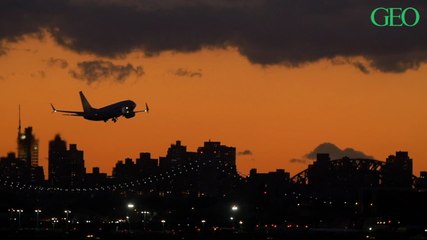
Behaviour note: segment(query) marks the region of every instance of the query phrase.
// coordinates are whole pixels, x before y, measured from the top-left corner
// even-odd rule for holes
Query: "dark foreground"
[[[405,232],[376,232],[353,230],[314,229],[299,231],[285,231],[279,230],[264,232],[261,231],[252,233],[227,231],[186,233],[162,232],[112,232],[108,231],[100,232],[81,232],[77,231],[73,232],[51,231],[45,231],[23,230],[19,231],[3,230],[0,231],[0,239],[4,240],[11,239],[27,239],[36,240],[40,239],[47,240],[53,239],[70,240],[84,240],[88,239],[111,240],[115,239],[126,240],[146,239],[153,240],[182,240],[186,239],[191,240],[215,240],[219,239],[224,240],[303,240],[315,240],[319,239],[334,240],[355,240],[364,239],[395,240],[406,240],[427,239],[427,234],[425,231]]]

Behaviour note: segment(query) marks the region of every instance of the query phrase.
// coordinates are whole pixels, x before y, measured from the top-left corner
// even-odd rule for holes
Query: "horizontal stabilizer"
[[[147,103],[145,103],[145,109],[144,110],[134,111],[136,113],[144,112],[148,113],[149,111],[149,107]]]
[[[57,112],[57,111],[53,104],[51,104],[52,109],[52,113]]]

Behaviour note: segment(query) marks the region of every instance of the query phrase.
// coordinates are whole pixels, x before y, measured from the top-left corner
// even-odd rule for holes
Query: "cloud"
[[[334,144],[332,143],[322,143],[309,153],[305,155],[305,157],[312,160],[316,159],[318,153],[327,153],[329,154],[331,159],[339,159],[344,157],[355,158],[360,158],[373,159],[373,157],[366,154],[360,151],[350,148],[341,149]]]
[[[216,1],[202,0],[164,0],[160,1],[146,0],[70,0],[66,1],[48,0],[2,0],[0,4],[0,27],[0,41],[15,42],[30,34],[37,36],[44,31],[49,32],[58,44],[77,52],[94,54],[101,57],[115,57],[122,56],[135,50],[140,50],[149,55],[155,55],[164,51],[193,52],[205,48],[221,48],[234,47],[252,63],[264,65],[281,65],[291,67],[297,67],[323,59],[332,59],[338,56],[351,59],[355,57],[367,59],[365,65],[355,62],[354,66],[366,73],[371,69],[387,72],[398,73],[417,68],[427,61],[427,22],[421,20],[417,26],[409,28],[401,27],[376,27],[371,23],[370,14],[375,7],[388,6],[405,8],[410,6],[418,9],[422,20],[427,14],[427,9],[423,1],[412,1],[390,0],[385,4],[380,1],[364,0],[321,0],[317,1],[307,0],[220,0]],[[412,14],[407,20],[412,21]]]
[[[3,46],[1,42],[0,43],[0,56],[5,55],[8,49]]]
[[[331,63],[335,65],[340,65],[349,64],[353,66],[363,73],[368,74],[370,73],[369,68],[363,63],[357,60],[355,60],[348,58],[338,57],[334,57],[336,58],[331,59]]]
[[[68,63],[65,59],[55,58],[48,58],[50,59],[46,60],[48,66],[51,67],[58,67],[64,69],[68,67]]]
[[[251,150],[245,150],[241,152],[238,152],[238,155],[252,155],[253,154]]]
[[[358,69],[360,71],[365,74],[369,74],[370,73],[369,69],[362,63],[357,61],[356,62],[352,62],[352,65]]]
[[[178,68],[177,70],[173,71],[173,74],[177,76],[184,77],[202,77],[202,73],[200,69],[199,69],[195,71],[190,70],[183,68]]]
[[[36,71],[38,72],[31,73],[30,76],[34,78],[44,78],[46,77],[46,73],[43,71]]]
[[[143,67],[139,66],[134,67],[132,64],[122,65],[116,65],[111,62],[107,61],[85,61],[77,63],[78,70],[72,70],[69,72],[71,76],[77,79],[87,81],[88,84],[94,83],[94,82],[111,78],[118,82],[124,82],[129,76],[134,75],[138,77],[144,74]]]
[[[3,81],[4,79],[4,77],[0,75],[0,81]]]

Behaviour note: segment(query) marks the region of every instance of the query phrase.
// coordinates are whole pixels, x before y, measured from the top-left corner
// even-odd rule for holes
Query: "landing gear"
[[[111,119],[114,123],[117,122],[117,118],[115,117],[113,118],[111,118]],[[102,121],[106,122],[110,119],[103,119],[105,120]]]

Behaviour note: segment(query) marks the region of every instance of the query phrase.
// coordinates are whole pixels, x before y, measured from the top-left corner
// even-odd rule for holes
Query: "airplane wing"
[[[134,113],[145,112],[149,113],[147,112],[149,112],[149,108],[147,103],[145,103],[145,109],[144,110],[134,111]]]
[[[84,112],[74,111],[62,110],[56,109],[53,105],[52,103],[51,106],[54,113],[57,112],[66,113],[62,115],[71,116],[83,116]]]

